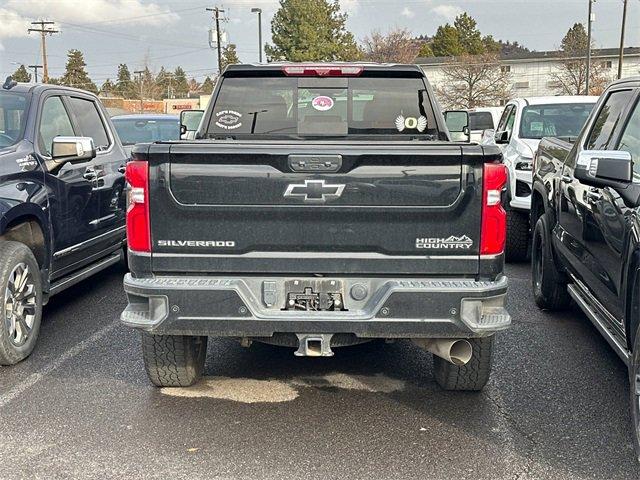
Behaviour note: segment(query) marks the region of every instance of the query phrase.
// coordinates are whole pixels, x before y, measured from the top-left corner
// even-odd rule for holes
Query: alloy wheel
[[[18,263],[10,273],[4,297],[4,307],[5,325],[8,331],[8,336],[10,341],[14,346],[19,347],[23,346],[29,338],[35,322],[37,307],[37,298],[33,275],[28,266],[24,263]]]

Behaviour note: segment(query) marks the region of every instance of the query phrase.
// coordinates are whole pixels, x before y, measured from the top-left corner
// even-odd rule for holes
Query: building
[[[540,52],[530,52],[514,55],[501,57],[502,68],[511,74],[513,97],[550,96],[558,94],[558,84],[554,81],[553,76],[567,59],[562,57],[561,52],[557,51],[544,51]],[[617,78],[619,49],[614,48],[592,50],[592,63],[601,65],[604,74],[612,80]],[[451,61],[451,57],[435,57],[423,58],[416,58],[416,63],[422,67],[428,79],[434,87],[441,85],[444,80],[442,71],[443,65]],[[625,48],[622,73],[623,77],[635,76],[640,75],[640,48],[636,47]]]

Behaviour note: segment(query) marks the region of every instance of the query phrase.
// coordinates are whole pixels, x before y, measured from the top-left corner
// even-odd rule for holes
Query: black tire
[[[204,336],[186,336],[154,335],[142,332],[142,348],[145,367],[148,377],[153,384],[159,387],[185,387],[193,385],[201,378],[205,363],[208,337]]]
[[[567,283],[565,277],[557,268],[554,261],[554,257],[551,247],[551,229],[547,215],[543,214],[538,220],[535,226],[532,244],[532,286],[534,299],[539,308],[549,310],[560,310],[570,305],[571,299],[567,290]]]
[[[630,383],[631,405],[633,424],[633,431],[635,450],[637,459],[640,463],[640,326],[639,326],[635,336],[635,340],[632,352],[632,362],[630,368]]]
[[[14,365],[30,355],[36,344],[40,329],[42,314],[42,288],[40,268],[31,250],[24,244],[12,241],[0,241],[0,365]],[[21,281],[23,273],[25,284]],[[23,284],[22,290],[18,287]]]
[[[505,250],[505,260],[508,262],[521,262],[527,259],[529,243],[529,218],[525,213],[508,209],[507,212],[507,234]]]
[[[492,366],[492,354],[494,342],[494,336],[488,337],[466,339],[472,344],[472,356],[470,360],[467,364],[461,366],[457,366],[441,358],[434,355],[433,360],[434,375],[437,383],[443,390],[464,391],[479,391],[485,386],[489,379]]]

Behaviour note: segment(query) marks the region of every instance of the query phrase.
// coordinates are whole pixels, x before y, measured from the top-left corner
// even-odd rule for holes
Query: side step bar
[[[627,366],[629,366],[631,359],[630,353],[627,350],[616,337],[606,323],[583,295],[578,286],[574,284],[569,284],[567,287],[571,296],[589,318],[596,328]]]
[[[82,281],[90,276],[119,262],[122,254],[119,250],[96,263],[90,265],[81,270],[75,272],[70,275],[59,280],[51,285],[49,292],[49,296],[52,296]]]

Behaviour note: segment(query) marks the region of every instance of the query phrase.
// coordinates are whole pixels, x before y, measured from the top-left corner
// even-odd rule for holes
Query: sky
[[[118,63],[127,63],[132,72],[147,64],[155,72],[163,65],[171,70],[180,64],[189,76],[200,80],[217,71],[216,54],[208,45],[209,30],[212,26],[211,13],[204,8],[218,6],[224,9],[226,20],[223,24],[229,42],[236,44],[241,62],[257,62],[258,56],[257,14],[251,12],[252,7],[263,8],[263,41],[270,42],[270,22],[280,3],[276,0],[228,0],[224,2],[192,0],[0,0],[0,74],[3,79],[15,70],[20,63],[28,64],[41,63],[39,34],[28,34],[29,22],[39,19],[54,20],[59,33],[47,38],[50,77],[63,74],[67,51],[75,47],[83,52],[90,76],[99,86],[107,78],[115,79]],[[515,41],[533,50],[556,50],[567,30],[576,22],[587,22],[588,0],[473,0],[451,1],[427,0],[340,0],[341,8],[348,13],[347,27],[359,41],[375,30],[386,32],[396,27],[406,28],[416,35],[433,35],[439,25],[452,21],[457,14],[465,11],[475,18],[483,35],[490,34],[497,39]],[[593,6],[595,17],[593,36],[596,47],[618,47],[623,0],[597,0]],[[625,46],[640,46],[640,0],[629,0]]]

